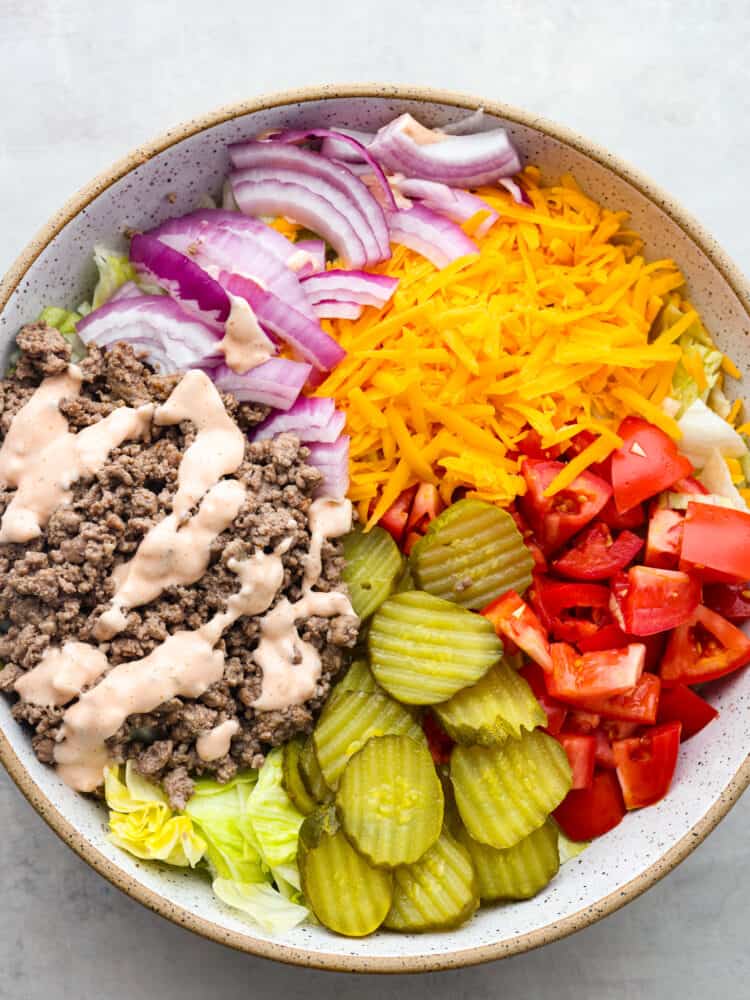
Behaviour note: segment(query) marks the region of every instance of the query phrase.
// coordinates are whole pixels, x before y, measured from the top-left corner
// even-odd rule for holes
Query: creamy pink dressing
[[[101,641],[109,639],[125,628],[127,610],[153,601],[170,586],[185,586],[198,581],[208,568],[212,543],[235,519],[245,499],[246,491],[243,485],[236,480],[220,480],[206,493],[196,514],[180,527],[176,514],[170,514],[151,528],[142,541],[132,559],[118,568],[115,573],[117,587],[110,609],[102,614],[95,627],[94,636]]]
[[[182,458],[178,476],[178,489],[173,501],[173,512],[180,522],[210,488],[223,477],[236,471],[243,460],[246,438],[226,411],[218,391],[205,373],[199,370],[188,371],[165,403],[156,409],[153,421],[159,425],[171,425],[190,420],[199,431]]]
[[[231,304],[230,313],[225,325],[225,333],[217,348],[224,353],[227,366],[239,374],[244,374],[267,360],[274,355],[274,345],[263,331],[251,306],[245,299],[228,293]]]
[[[102,782],[102,772],[108,761],[106,740],[113,736],[130,714],[150,712],[160,704],[174,697],[197,698],[222,677],[224,668],[224,654],[214,648],[224,631],[244,614],[260,614],[269,607],[283,581],[283,566],[279,554],[258,553],[244,561],[231,560],[228,565],[240,578],[240,590],[229,599],[226,611],[217,615],[196,631],[177,631],[152,651],[147,657],[117,665],[65,712],[61,729],[61,741],[54,747],[58,772],[65,782],[79,791],[94,791]]]
[[[239,730],[240,726],[237,720],[233,719],[224,722],[198,737],[196,741],[196,750],[200,758],[205,761],[212,761],[222,758],[230,751],[231,739]]]
[[[72,485],[83,476],[91,476],[103,466],[112,450],[125,440],[143,435],[150,426],[154,408],[151,403],[137,408],[119,407],[106,417],[75,434],[69,432],[65,418],[60,414],[63,430],[48,437],[44,432],[39,437],[36,450],[27,452],[23,460],[15,463],[15,476],[17,489],[3,516],[0,531],[0,543],[28,541],[39,536],[54,510],[61,504],[70,502]],[[57,432],[61,425],[56,421],[52,421]],[[12,431],[20,412],[10,426]]]
[[[305,561],[304,580],[305,589],[312,587],[319,580],[322,568],[322,545],[326,539],[339,537],[349,532],[352,525],[352,504],[348,499],[336,499],[321,497],[311,504],[308,519],[311,535],[310,548]]]
[[[61,647],[49,647],[38,665],[16,680],[15,689],[24,701],[40,706],[49,707],[65,705],[76,697],[84,687],[92,683],[106,671],[108,664],[106,656],[97,648],[81,642],[69,641]]]

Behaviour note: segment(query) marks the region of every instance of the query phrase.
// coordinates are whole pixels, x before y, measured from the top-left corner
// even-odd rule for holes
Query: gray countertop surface
[[[380,0],[376,3],[287,0],[201,3],[194,0],[90,4],[81,0],[0,0],[0,273],[66,197],[132,147],[186,118],[259,93],[320,82],[378,80],[452,88],[510,102],[562,122],[613,150],[664,186],[703,222],[746,272],[750,261],[750,216],[746,174],[750,157],[750,11],[747,0],[577,0],[406,0]],[[131,901],[90,870],[44,826],[3,772],[0,776],[0,999],[27,1000],[56,997],[110,1000],[275,997],[291,999],[334,990],[341,999],[410,995],[416,999],[505,997],[575,1000],[749,997],[750,797],[745,797],[708,840],[675,872],[634,903],[586,931],[536,952],[475,969],[386,980],[292,969],[232,952],[177,928]]]

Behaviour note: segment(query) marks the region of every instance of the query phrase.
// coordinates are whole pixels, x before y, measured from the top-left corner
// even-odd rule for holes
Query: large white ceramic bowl
[[[255,954],[312,967],[383,972],[437,969],[471,964],[523,951],[573,932],[627,903],[672,869],[712,830],[750,782],[750,672],[744,672],[715,688],[710,697],[722,714],[712,725],[683,746],[674,784],[668,798],[657,806],[627,816],[622,824],[566,866],[543,893],[527,902],[483,908],[468,924],[452,932],[408,936],[383,932],[362,940],[349,940],[307,925],[273,939],[216,902],[208,883],[193,873],[140,862],[106,842],[104,810],[73,792],[34,757],[27,734],[11,718],[8,701],[0,698],[0,758],[16,783],[42,817],[88,863],[132,897],[179,924],[218,941]],[[372,129],[407,110],[429,125],[439,125],[480,104],[510,132],[526,161],[538,164],[549,179],[569,170],[593,197],[612,208],[630,210],[633,226],[645,237],[649,256],[676,258],[688,278],[690,294],[719,343],[746,370],[750,365],[750,292],[744,279],[716,243],[663,192],[601,149],[559,127],[502,104],[442,92],[374,85],[321,88],[260,98],[182,125],[122,160],[69,201],[29,245],[0,284],[0,345],[7,352],[20,325],[35,318],[44,304],[76,305],[90,292],[94,277],[91,253],[94,243],[121,244],[127,228],[146,229],[170,216],[193,209],[203,192],[217,192],[228,167],[227,144],[267,129],[327,125]]]

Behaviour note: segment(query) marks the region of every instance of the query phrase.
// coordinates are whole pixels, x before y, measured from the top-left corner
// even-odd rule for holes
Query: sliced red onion
[[[271,406],[279,410],[288,410],[297,399],[311,371],[309,364],[282,358],[272,358],[243,374],[238,374],[224,364],[208,373],[220,390],[234,395],[238,400],[258,403]]]
[[[286,413],[272,413],[253,430],[250,435],[251,440],[258,441],[269,439],[281,433],[294,433],[302,442],[313,442],[332,443],[337,440],[345,425],[345,413],[336,410],[333,399],[322,397],[300,397]]]
[[[164,288],[187,310],[221,334],[232,305],[225,291],[218,282],[189,257],[152,236],[140,234],[131,238],[130,259],[140,276]]]
[[[316,491],[316,495],[343,499],[348,492],[349,484],[348,463],[350,438],[344,435],[332,443],[312,443],[308,445],[309,453],[308,464],[317,467],[323,475],[323,481]]]
[[[455,223],[419,204],[415,204],[410,209],[397,211],[389,215],[389,224],[392,241],[408,247],[428,259],[438,268],[443,268],[458,258],[470,254],[478,253],[478,247]]]
[[[515,174],[521,167],[519,157],[504,129],[458,136],[448,136],[424,127],[409,114],[404,114],[379,131],[368,150],[390,171],[442,182],[454,187],[470,187],[493,182],[499,178]]]
[[[298,252],[295,244],[263,222],[234,212],[205,210],[169,220],[147,233],[190,258],[204,269],[216,268],[249,277],[257,281],[310,319],[314,318],[308,299],[301,288],[297,276],[288,269]]]
[[[439,182],[415,178],[400,178],[393,181],[399,192],[411,199],[418,200],[424,207],[443,215],[455,222],[461,223],[471,218],[479,211],[486,211],[490,213],[475,231],[480,238],[490,229],[499,216],[487,203],[477,196],[461,189],[452,188]]]
[[[220,272],[218,279],[226,291],[243,298],[249,303],[262,326],[289,344],[303,358],[319,369],[328,371],[335,367],[346,354],[334,339],[324,332],[317,322],[308,318],[253,280],[244,276]]]
[[[532,201],[518,183],[511,178],[499,178],[497,183],[509,192],[517,203],[529,206],[533,206]]]
[[[140,297],[144,294],[134,281],[127,281],[122,285],[109,297],[108,302],[112,302],[130,298],[136,298]]]
[[[311,130],[292,130],[271,136],[274,141],[297,143],[313,138],[336,143],[338,149],[348,150],[348,155],[333,158],[345,161],[345,165],[351,169],[351,162],[365,161],[380,185],[386,201],[390,208],[396,207],[389,184],[381,167],[377,161],[368,151],[367,147],[374,137],[371,133],[355,133],[347,130],[313,129]],[[321,147],[321,154],[328,156],[325,152]]]
[[[435,130],[447,135],[463,135],[478,132],[484,124],[486,116],[483,108],[480,107],[475,111],[464,116],[448,124],[441,126]]]
[[[398,279],[389,276],[354,270],[333,269],[302,279],[303,288],[313,304],[337,301],[381,307],[392,297],[398,285]]]
[[[321,147],[321,153],[332,159],[356,163],[365,161],[365,157],[358,146],[367,148],[374,137],[374,133],[351,129],[337,128],[324,138]],[[348,138],[354,139],[358,145],[347,142]]]
[[[311,239],[298,241],[294,244],[295,252],[289,260],[288,265],[297,275],[299,279],[324,271],[326,266],[326,250],[325,241]]]
[[[364,306],[355,302],[327,300],[322,300],[313,304],[313,309],[316,315],[320,319],[328,318],[331,319],[336,318],[352,320],[359,319],[364,310]]]
[[[214,363],[221,358],[217,351],[218,342],[215,331],[168,296],[146,295],[137,298],[127,298],[109,302],[90,313],[77,323],[77,331],[84,343],[108,347],[119,341],[129,343],[137,350],[146,351],[150,362],[168,374]]]
[[[254,141],[230,146],[230,157],[235,168],[240,171],[245,183],[251,180],[261,183],[275,180],[299,185],[322,198],[331,205],[352,224],[366,251],[366,262],[372,264],[387,258],[390,252],[385,217],[382,209],[366,186],[351,171],[316,152],[298,147],[289,142],[272,140],[263,142]],[[311,210],[310,200],[301,200],[298,192],[286,211],[261,211],[254,214],[282,214],[296,219],[294,212]],[[322,229],[313,227],[306,219],[299,218],[302,223],[322,235],[338,249],[342,239],[332,240]],[[245,205],[239,195],[238,185],[233,178],[233,189],[240,207],[247,213],[247,191]],[[330,226],[332,220],[325,214],[322,221]]]

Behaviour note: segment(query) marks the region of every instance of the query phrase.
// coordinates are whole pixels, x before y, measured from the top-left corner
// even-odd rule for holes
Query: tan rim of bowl
[[[214,941],[259,956],[301,966],[339,971],[394,973],[426,971],[463,967],[522,953],[574,933],[622,907],[656,883],[689,855],[724,817],[750,783],[750,754],[713,805],[692,829],[641,874],[595,904],[545,926],[503,942],[421,957],[374,957],[328,954],[274,943],[223,928],[168,901],[123,872],[80,835],[47,798],[22,765],[5,735],[0,731],[0,759],[23,795],[57,835],[91,866],[120,890],[173,922]],[[704,253],[729,284],[750,317],[750,287],[743,275],[711,236],[663,190],[604,149],[561,126],[514,107],[460,93],[428,88],[367,83],[318,86],[273,94],[228,106],[170,129],[159,138],[135,150],[96,177],[64,204],[20,254],[0,283],[0,312],[38,255],[71,219],[107,188],[136,167],[174,145],[206,129],[239,116],[276,107],[333,98],[363,97],[423,101],[464,108],[483,107],[491,114],[537,129],[572,147],[614,172],[663,210]]]

